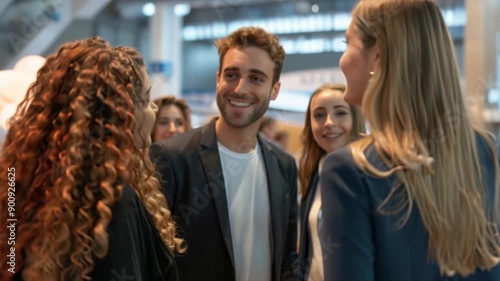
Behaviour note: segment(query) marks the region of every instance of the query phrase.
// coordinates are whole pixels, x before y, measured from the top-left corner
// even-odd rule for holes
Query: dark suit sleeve
[[[175,210],[176,204],[176,182],[174,170],[172,166],[172,162],[168,151],[164,143],[158,142],[152,144],[149,151],[150,153],[150,158],[153,163],[155,167],[162,191],[166,197],[170,210]]]
[[[344,280],[361,280],[365,281],[374,280],[374,249],[372,224],[371,219],[372,213],[364,179],[355,165],[349,150],[342,149],[326,157],[320,177],[320,183],[322,202],[323,226],[320,230],[320,239],[322,247],[325,280],[331,281]]]
[[[289,164],[288,175],[287,174],[290,188],[290,196],[289,201],[290,207],[287,231],[285,244],[284,255],[282,265],[282,280],[286,280],[289,281],[294,280],[298,280],[298,266],[297,262],[298,258],[297,251],[297,168],[294,160]]]

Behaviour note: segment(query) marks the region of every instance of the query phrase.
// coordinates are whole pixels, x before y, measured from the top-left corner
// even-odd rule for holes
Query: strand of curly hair
[[[186,247],[184,240],[176,237],[176,226],[174,221],[170,219],[171,215],[166,198],[160,190],[160,185],[155,176],[155,169],[149,158],[149,153],[146,149],[142,154],[142,160],[135,163],[136,169],[133,170],[137,172],[138,182],[143,183],[141,188],[135,188],[140,197],[143,201],[149,213],[151,214],[157,228],[164,241],[172,252],[176,253],[182,253],[185,251]],[[135,49],[121,46],[116,49],[120,50],[123,54],[124,52],[135,64],[143,66],[143,62],[141,56]],[[141,100],[135,101],[141,105],[145,105],[147,101]],[[140,127],[143,124],[136,124]]]

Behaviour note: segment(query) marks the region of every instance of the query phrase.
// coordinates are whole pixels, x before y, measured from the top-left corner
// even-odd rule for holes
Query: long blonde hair
[[[10,177],[0,177],[0,184],[5,187],[15,185],[15,191],[0,187],[0,208],[7,210],[8,198],[15,195],[16,236],[15,246],[16,270],[22,269],[23,280],[88,280],[94,267],[95,259],[104,257],[108,253],[109,241],[107,228],[113,217],[112,209],[122,193],[124,186],[129,185],[135,190],[153,219],[154,223],[165,243],[173,251],[182,251],[182,241],[176,237],[176,228],[154,175],[154,170],[146,152],[141,152],[135,145],[133,133],[136,122],[133,111],[148,105],[139,70],[144,65],[137,51],[127,48],[113,48],[98,37],[64,44],[56,54],[51,55],[38,73],[36,82],[29,89],[29,94],[21,104],[12,121],[0,159],[0,168],[6,171],[14,171]],[[5,269],[8,254],[7,239],[11,233],[4,226],[0,231],[0,261]],[[3,269],[0,273],[0,280],[10,280],[14,275]]]
[[[387,177],[395,173],[400,184],[396,184],[378,210],[385,213],[389,200],[399,200],[396,209],[388,211],[405,212],[399,223],[400,228],[406,223],[415,204],[419,211],[429,236],[428,255],[437,262],[443,275],[456,272],[464,276],[474,272],[477,268],[489,269],[499,263],[500,247],[497,222],[498,215],[485,210],[488,200],[493,194],[486,193],[475,136],[478,131],[490,145],[495,171],[495,185],[498,186],[498,166],[494,144],[484,131],[473,128],[466,110],[459,82],[459,77],[453,44],[439,9],[432,0],[362,0],[353,10],[353,26],[360,36],[365,48],[371,48],[377,43],[380,51],[379,64],[365,92],[362,105],[363,112],[369,123],[371,136],[352,144],[353,157],[358,166],[379,177]],[[364,151],[371,143],[389,167],[389,171],[378,170],[367,161]],[[494,210],[498,205],[498,193],[496,193]]]

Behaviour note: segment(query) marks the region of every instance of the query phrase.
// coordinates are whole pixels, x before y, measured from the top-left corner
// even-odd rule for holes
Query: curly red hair
[[[142,93],[142,78],[139,69],[145,65],[137,51],[129,48],[113,48],[98,37],[90,39],[63,44],[56,53],[47,58],[45,65],[39,70],[36,82],[32,84],[25,99],[10,122],[10,127],[0,159],[0,169],[16,168],[15,192],[17,224],[15,245],[16,268],[23,268],[23,280],[88,280],[96,257],[104,257],[108,249],[108,237],[106,229],[112,218],[112,208],[121,195],[124,185],[130,185],[135,189],[153,218],[156,227],[167,245],[172,251],[183,252],[182,241],[175,237],[175,227],[160,189],[147,153],[137,148],[134,142],[134,109],[145,106],[149,100]],[[0,262],[5,266],[7,261],[9,229],[0,227]],[[0,192],[0,208],[7,210],[8,192],[5,187]],[[13,275],[3,270],[0,274],[0,280],[10,280]],[[8,186],[7,177],[0,177],[0,186]]]

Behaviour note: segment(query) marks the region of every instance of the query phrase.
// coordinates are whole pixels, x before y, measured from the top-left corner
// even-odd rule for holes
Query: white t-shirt
[[[235,265],[236,281],[266,281],[271,280],[272,272],[270,241],[271,237],[271,228],[269,194],[266,174],[261,152],[258,143],[255,149],[248,153],[236,153],[218,143],[225,185],[228,207]]]

